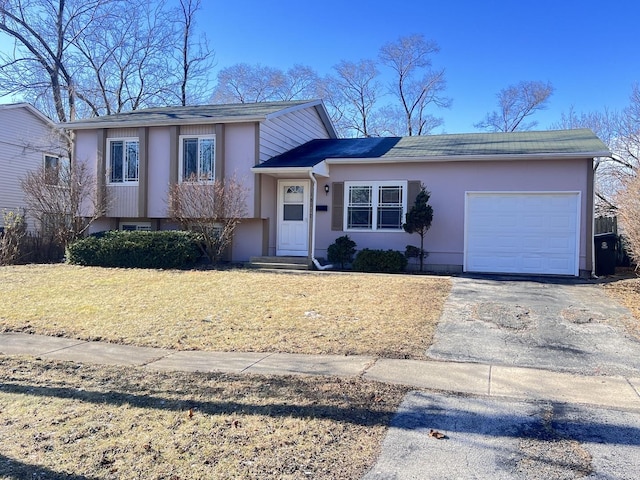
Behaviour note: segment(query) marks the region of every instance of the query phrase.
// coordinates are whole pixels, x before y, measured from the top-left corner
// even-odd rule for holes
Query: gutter
[[[316,225],[317,181],[314,175],[313,171],[309,170],[309,178],[311,179],[313,186],[312,218],[311,232],[311,236],[310,255],[312,261],[318,270],[322,271],[327,270],[333,268],[332,264],[325,265],[321,265],[314,255],[315,249]]]

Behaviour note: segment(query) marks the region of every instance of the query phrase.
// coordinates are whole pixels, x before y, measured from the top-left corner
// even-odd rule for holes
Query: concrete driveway
[[[611,375],[640,376],[640,342],[626,334],[622,323],[631,316],[630,312],[605,294],[598,285],[586,282],[570,281],[562,283],[548,279],[537,281],[527,280],[453,277],[453,289],[447,301],[432,345],[427,352],[428,357],[438,360],[483,363],[537,368],[588,375]]]
[[[546,400],[544,395],[525,400],[487,395],[416,391],[408,394],[393,421],[376,464],[365,476],[364,480],[439,479],[578,479],[603,480],[640,478],[640,411],[636,408],[614,408],[602,397],[602,403],[583,404]],[[599,286],[589,282],[460,277],[452,279],[454,285],[437,329],[434,342],[426,354],[434,360],[478,363],[506,368],[526,367],[569,373],[576,378],[587,375],[606,382],[605,375],[631,384],[640,378],[640,342],[625,333],[624,321],[631,318],[630,312],[605,295]],[[429,433],[435,430],[445,435],[441,440]]]

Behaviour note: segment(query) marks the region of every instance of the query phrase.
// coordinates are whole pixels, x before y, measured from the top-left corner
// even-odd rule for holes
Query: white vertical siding
[[[117,128],[115,129],[109,129],[107,133],[107,138],[125,138],[138,137],[138,128]]]
[[[138,217],[138,186],[112,185],[107,185],[107,200],[108,204],[107,213],[107,217]]]
[[[208,135],[215,134],[215,125],[211,124],[212,125],[186,125],[180,127],[180,135]]]
[[[261,124],[260,135],[260,162],[264,161],[314,139],[329,138],[329,134],[317,111],[314,107],[293,111],[267,120]]]
[[[48,124],[25,107],[12,107],[0,107],[0,141],[0,226],[2,222],[2,211],[17,211],[26,208],[26,203],[20,182],[28,171],[33,171],[43,166],[45,154],[60,156],[66,156],[61,140],[55,136],[51,130],[52,124]]]

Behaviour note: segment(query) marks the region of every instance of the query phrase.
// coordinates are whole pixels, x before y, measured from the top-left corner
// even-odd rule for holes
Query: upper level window
[[[139,168],[139,141],[136,139],[109,139],[108,143],[109,165],[109,179],[110,183],[115,183],[138,182]]]
[[[45,154],[44,159],[44,168],[45,180],[46,184],[51,185],[58,185],[59,181],[60,173],[60,159],[58,156],[50,155]]]
[[[207,182],[215,180],[215,136],[211,135],[207,136],[180,136],[180,177],[181,181],[196,181]]]
[[[406,199],[407,181],[382,181],[380,182],[345,182],[345,224],[348,230],[370,230],[374,231],[387,230],[401,231],[406,211]]]

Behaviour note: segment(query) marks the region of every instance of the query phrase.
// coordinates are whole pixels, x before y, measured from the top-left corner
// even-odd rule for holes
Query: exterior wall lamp
[[[328,195],[328,194],[330,190],[330,188],[328,184],[325,184],[324,189],[326,195]]]

